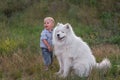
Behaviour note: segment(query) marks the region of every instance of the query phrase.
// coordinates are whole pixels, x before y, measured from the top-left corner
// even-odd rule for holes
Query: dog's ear
[[[58,26],[61,24],[58,22],[57,25]]]
[[[67,30],[68,29],[70,28],[70,24],[68,23],[65,24]]]

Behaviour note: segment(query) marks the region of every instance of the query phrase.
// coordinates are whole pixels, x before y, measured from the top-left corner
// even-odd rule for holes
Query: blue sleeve
[[[47,35],[46,35],[45,31],[42,31],[41,36],[42,41],[43,39],[47,39]]]

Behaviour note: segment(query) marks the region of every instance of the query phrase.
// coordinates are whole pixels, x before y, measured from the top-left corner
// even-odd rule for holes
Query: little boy
[[[40,46],[42,51],[43,61],[44,59],[45,70],[48,70],[48,66],[52,63],[52,54],[53,56],[52,49],[52,37],[53,29],[55,22],[53,18],[51,17],[47,17],[45,18],[44,19],[44,29],[41,33],[40,42]]]

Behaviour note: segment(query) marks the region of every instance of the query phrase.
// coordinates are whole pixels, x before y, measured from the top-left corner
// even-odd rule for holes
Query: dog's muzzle
[[[59,40],[63,40],[61,39],[65,38],[65,36],[61,37],[60,38],[60,34],[57,34],[58,41]]]

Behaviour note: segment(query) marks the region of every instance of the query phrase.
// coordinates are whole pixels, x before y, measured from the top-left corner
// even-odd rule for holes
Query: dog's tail
[[[96,68],[100,69],[101,70],[105,70],[105,71],[111,67],[111,64],[109,59],[105,58],[105,60],[104,58],[102,62],[101,60],[101,62],[96,64]]]

